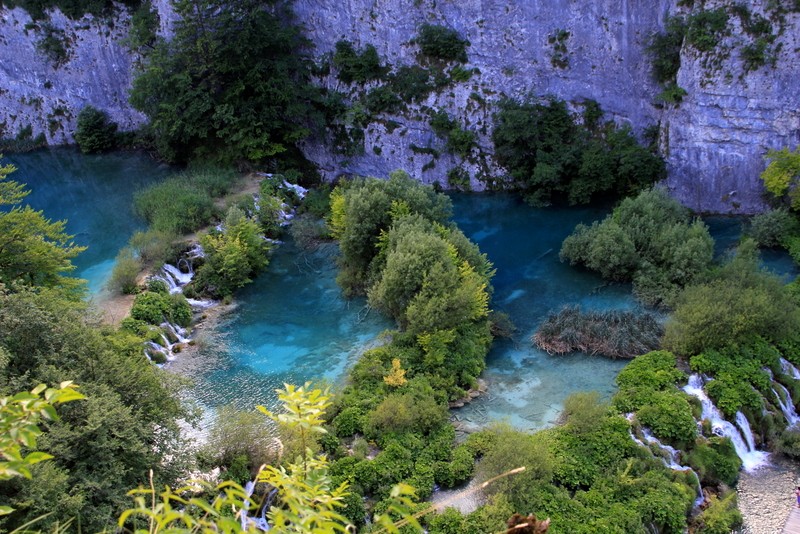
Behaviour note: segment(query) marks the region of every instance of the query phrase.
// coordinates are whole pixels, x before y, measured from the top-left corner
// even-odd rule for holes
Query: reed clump
[[[531,338],[536,346],[550,354],[564,354],[572,352],[585,352],[591,354],[600,354],[608,357],[630,359],[657,349],[663,332],[663,328],[652,313],[616,310],[597,312],[583,312],[578,306],[567,306],[557,313],[549,315]]]

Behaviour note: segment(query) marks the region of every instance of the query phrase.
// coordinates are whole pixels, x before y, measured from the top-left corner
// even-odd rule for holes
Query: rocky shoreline
[[[796,503],[794,490],[800,483],[800,465],[785,459],[774,458],[771,464],[760,468],[750,473],[742,471],[737,487],[737,492],[739,508],[744,518],[744,525],[736,534],[776,534],[781,532],[791,510]]]

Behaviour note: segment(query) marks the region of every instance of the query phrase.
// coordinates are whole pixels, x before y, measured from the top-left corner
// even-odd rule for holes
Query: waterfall
[[[780,364],[783,371],[788,375],[792,376],[792,378],[800,380],[800,370],[790,362],[782,357],[780,359]]]
[[[736,423],[738,427],[741,431],[746,442],[747,446],[750,451],[756,450],[754,437],[750,427],[749,422],[746,417],[742,412],[738,411],[735,416]]]
[[[655,444],[669,454],[669,460],[663,457],[659,457],[665,466],[674,470],[691,472],[696,482],[697,492],[698,495],[694,502],[693,507],[697,508],[706,502],[699,477],[695,471],[690,467],[679,464],[678,459],[680,452],[672,447],[661,442],[648,429],[642,426],[641,430],[645,439],[650,444]],[[647,449],[652,453],[652,449],[634,435],[632,428],[629,428],[629,434],[634,442]],[[634,416],[633,412],[625,415],[628,420],[633,422]]]
[[[787,421],[789,428],[796,426],[800,421],[800,417],[797,413],[792,397],[787,388],[778,382],[774,382],[775,385],[783,391],[783,396],[773,388],[772,390],[778,400],[782,412]]]
[[[713,434],[730,438],[738,455],[742,461],[744,469],[749,471],[757,468],[767,463],[769,457],[766,452],[755,450],[752,433],[745,417],[741,417],[744,421],[740,423],[749,440],[747,444],[741,433],[737,427],[723,418],[721,414],[703,390],[703,380],[699,375],[694,374],[690,376],[688,384],[682,389],[687,393],[699,399],[702,404],[702,418],[711,422]],[[736,418],[739,419],[739,413]]]

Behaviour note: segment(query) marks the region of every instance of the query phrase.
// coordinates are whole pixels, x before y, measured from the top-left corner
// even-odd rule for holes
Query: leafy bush
[[[390,78],[389,86],[400,98],[403,103],[419,102],[425,98],[434,88],[430,78],[430,73],[425,69],[416,65],[400,67]]]
[[[696,532],[704,534],[728,534],[742,525],[743,519],[742,515],[737,508],[737,495],[735,491],[729,491],[726,496],[724,493],[719,497],[711,495],[708,500],[705,508],[694,521],[698,526]]]
[[[746,343],[756,336],[779,340],[800,328],[800,309],[785,290],[779,278],[759,268],[757,248],[752,240],[745,240],[739,247],[736,254],[710,281],[685,288],[676,301],[675,311],[666,324],[663,346],[679,354],[689,355],[742,343]]]
[[[782,246],[788,237],[799,234],[800,232],[800,223],[795,216],[791,214],[785,209],[774,209],[754,216],[750,221],[749,235],[756,241],[759,246],[770,248],[774,248]]]
[[[115,148],[116,144],[116,138],[117,124],[110,120],[107,113],[87,104],[80,112],[77,119],[77,128],[74,136],[77,143],[83,153],[93,153],[104,152]]]
[[[443,26],[429,24],[425,23],[420,27],[416,40],[423,54],[427,57],[447,61],[456,61],[464,64],[467,60],[466,48],[471,44],[468,40],[462,39],[457,31]]]
[[[124,294],[134,294],[137,290],[137,278],[142,268],[142,262],[135,257],[131,248],[125,246],[117,255],[111,277],[108,283],[108,287],[115,291],[118,291]]]
[[[636,412],[636,417],[641,424],[651,429],[658,438],[674,445],[684,448],[688,445],[693,443],[697,434],[697,425],[692,413],[692,408],[685,393],[674,391],[668,391],[654,392],[649,398],[647,403]]]
[[[148,56],[144,67],[134,81],[130,96],[131,104],[149,118],[148,129],[161,156],[170,161],[182,162],[195,158],[207,158],[226,163],[242,160],[259,161],[280,154],[290,154],[298,141],[308,136],[322,118],[313,103],[319,100],[319,90],[310,83],[310,62],[304,52],[306,41],[288,9],[251,9],[218,0],[210,0],[202,10],[190,2],[178,2],[175,7],[177,18],[173,38],[158,44]]]
[[[192,169],[154,185],[136,194],[134,201],[136,211],[150,223],[150,229],[168,235],[180,234],[194,231],[208,223],[216,213],[213,203],[213,197],[221,196],[227,192],[236,175],[233,170],[210,167],[202,167]]]
[[[563,354],[577,351],[603,355],[613,358],[632,358],[658,348],[663,329],[652,314],[640,312],[621,311],[617,310],[602,312],[581,312],[578,306],[564,308],[556,314],[551,314],[538,328],[532,339],[537,346],[550,354]]]
[[[717,45],[721,37],[726,30],[728,21],[728,16],[726,8],[722,7],[712,10],[702,10],[688,17],[687,21],[686,36],[686,41],[700,51],[708,52],[714,49]]]
[[[688,463],[697,473],[703,486],[717,486],[720,482],[732,487],[738,478],[742,463],[732,443],[729,438],[715,436],[706,441],[699,441],[693,449],[688,453]]]
[[[335,52],[333,56],[333,63],[338,69],[338,78],[345,83],[363,83],[370,80],[381,78],[389,70],[380,65],[380,59],[374,46],[370,44],[365,47],[360,53],[355,50],[351,42],[342,40],[337,42],[335,46]]]
[[[155,325],[159,325],[166,321],[177,324],[184,327],[190,325],[192,318],[191,308],[183,295],[179,294],[173,295],[149,291],[145,291],[136,295],[130,314],[131,318]]]
[[[791,429],[787,429],[782,432],[777,443],[777,447],[778,451],[795,460],[800,458],[800,431]]]
[[[651,57],[654,77],[660,84],[667,84],[675,81],[680,65],[680,52],[686,32],[686,23],[681,17],[669,17],[665,23],[665,33],[657,33],[652,36],[648,45],[647,50]]]
[[[262,238],[259,225],[253,221],[244,217],[240,210],[233,207],[229,210],[226,225],[223,232],[214,231],[201,236],[200,242],[205,252],[205,261],[197,272],[196,283],[205,291],[214,296],[223,297],[232,295],[234,291],[250,282],[252,277],[268,265],[267,253],[268,247]]]
[[[404,106],[403,101],[389,86],[384,85],[372,89],[368,91],[364,98],[364,104],[369,111],[374,114],[383,113],[396,113],[402,110]]]
[[[765,158],[771,161],[760,176],[768,192],[780,199],[787,195],[792,209],[796,212],[800,207],[800,193],[795,186],[800,175],[800,146],[793,151],[786,149],[768,151]]]
[[[355,407],[347,407],[333,419],[332,424],[336,431],[337,436],[344,437],[351,436],[354,434],[362,432],[364,415],[363,411],[359,408]]]
[[[138,231],[134,233],[129,242],[129,246],[133,249],[140,260],[151,265],[159,265],[168,261],[175,253],[175,248],[174,244],[176,237],[171,232],[152,230]]]
[[[580,264],[597,271],[605,278],[621,281],[633,281],[635,294],[643,302],[650,305],[670,304],[681,287],[698,278],[710,265],[713,254],[713,242],[705,225],[700,220],[690,223],[688,211],[664,191],[657,188],[640,193],[636,198],[627,198],[604,220],[591,226],[578,225],[573,233],[565,239],[560,254],[562,261],[568,260],[572,264]]]
[[[616,129],[612,126],[593,130],[586,124],[579,125],[570,114],[564,101],[551,98],[543,101],[520,102],[508,99],[500,101],[492,136],[497,160],[508,171],[515,187],[521,190],[527,202],[533,205],[549,205],[555,202],[586,203],[602,194],[635,192],[666,176],[663,160],[639,144],[628,128]]]

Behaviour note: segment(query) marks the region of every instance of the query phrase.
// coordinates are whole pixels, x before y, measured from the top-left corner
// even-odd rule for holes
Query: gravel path
[[[785,460],[773,460],[773,464],[761,468],[752,473],[742,472],[737,488],[739,508],[744,516],[744,526],[739,532],[743,534],[780,534],[792,507],[796,503],[794,490],[800,483],[800,466]]]

